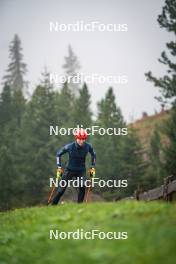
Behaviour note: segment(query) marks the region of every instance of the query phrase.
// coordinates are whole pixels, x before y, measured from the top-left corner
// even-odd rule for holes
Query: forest
[[[45,204],[49,190],[49,178],[56,174],[56,151],[67,143],[74,141],[73,134],[67,135],[50,136],[50,126],[57,125],[66,129],[79,125],[85,127],[99,126],[105,129],[111,128],[118,129],[126,128],[128,131],[127,135],[90,135],[88,140],[93,146],[97,154],[96,175],[99,179],[128,180],[128,188],[119,189],[95,188],[93,191],[108,201],[125,197],[133,196],[134,192],[137,188],[150,189],[163,183],[164,177],[171,175],[176,176],[176,87],[176,66],[175,62],[176,50],[176,44],[173,40],[166,44],[166,48],[162,53],[158,63],[162,63],[167,68],[166,73],[163,77],[157,78],[151,72],[145,73],[147,80],[152,82],[161,91],[161,95],[158,99],[160,104],[170,101],[170,116],[159,128],[155,128],[150,140],[150,144],[147,154],[147,160],[143,155],[143,146],[135,129],[125,121],[113,88],[108,86],[105,96],[97,99],[97,107],[96,112],[92,112],[91,101],[91,96],[87,83],[76,84],[67,81],[58,89],[50,80],[50,73],[45,66],[41,74],[39,83],[33,88],[32,96],[27,93],[32,89],[28,80],[26,80],[27,66],[23,54],[22,41],[16,33],[9,45],[9,55],[10,61],[2,81],[3,85],[0,98],[0,210],[6,210],[14,208],[41,204]],[[174,1],[165,1],[167,2],[158,18],[159,26],[173,35],[176,34],[175,20],[176,12]],[[70,44],[63,66],[66,77],[70,80],[69,76],[75,76],[79,71],[79,61]],[[166,143],[162,144],[162,134],[167,138]],[[86,166],[89,167],[89,159]]]

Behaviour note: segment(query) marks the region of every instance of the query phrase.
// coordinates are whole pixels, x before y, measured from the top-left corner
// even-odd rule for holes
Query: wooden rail
[[[168,176],[168,177],[164,179],[164,184],[159,187],[153,189],[148,191],[143,192],[139,191],[140,190],[135,191],[135,197],[138,201],[139,200],[149,201],[162,199],[168,201],[172,201],[173,199],[173,195],[175,191],[176,193],[176,180],[173,180],[173,176]]]

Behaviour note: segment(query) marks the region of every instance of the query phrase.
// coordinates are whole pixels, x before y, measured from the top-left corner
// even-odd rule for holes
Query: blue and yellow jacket
[[[86,142],[84,142],[83,146],[80,146],[77,142],[74,142],[70,143],[61,148],[57,153],[57,164],[58,168],[60,166],[61,168],[61,158],[63,154],[68,153],[69,157],[68,164],[67,162],[66,168],[68,168],[70,170],[76,171],[80,171],[85,170],[85,163],[87,154],[90,153],[91,155],[91,166],[93,167],[95,166],[96,158],[96,154],[93,149],[92,145]]]

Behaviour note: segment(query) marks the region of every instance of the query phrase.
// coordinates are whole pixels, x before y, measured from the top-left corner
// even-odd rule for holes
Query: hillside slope
[[[37,207],[22,209],[18,209],[10,212],[0,213],[0,239],[1,243],[0,250],[0,264],[20,264],[27,263],[38,264],[73,263],[77,264],[81,263],[88,264],[100,263],[102,264],[113,263],[126,264],[130,263],[140,264],[151,263],[149,264],[165,263],[170,264],[175,262],[176,256],[175,246],[176,242],[176,204],[172,205],[158,202],[146,203],[131,201],[132,202],[76,204],[66,204],[54,207]],[[111,231],[118,232],[128,232],[128,238],[123,240],[102,240],[97,238],[94,240],[84,240],[86,239],[73,240],[49,239],[50,230],[69,231],[75,231],[78,229],[86,231],[97,230],[107,232]]]
[[[131,127],[135,129],[145,151],[146,150],[150,147],[149,146],[151,137],[153,132],[156,127],[158,128],[162,128],[163,125],[165,120],[166,120],[169,118],[170,112],[168,111],[164,111],[157,114],[151,116],[147,116],[131,124],[129,124],[129,127]],[[165,143],[166,141],[166,139],[162,133],[161,138],[162,142]]]

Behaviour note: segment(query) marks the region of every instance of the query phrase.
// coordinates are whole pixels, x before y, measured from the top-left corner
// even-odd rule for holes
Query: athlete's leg
[[[66,169],[64,172],[63,177],[62,175],[61,181],[62,179],[64,184],[64,182],[66,183],[64,187],[59,186],[57,192],[52,201],[52,205],[56,205],[57,204],[64,193],[67,187],[68,183],[68,182],[72,177],[72,173],[68,170]]]
[[[79,179],[79,186],[78,199],[78,203],[82,203],[84,200],[85,193],[86,189],[85,182],[87,180],[86,173],[84,170],[83,172],[79,173],[78,177]]]

